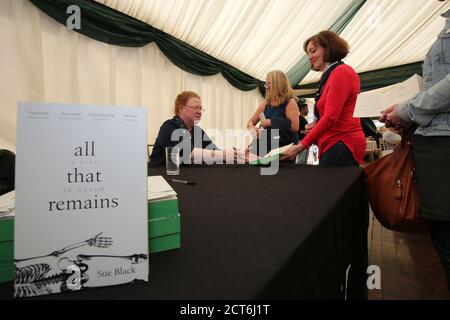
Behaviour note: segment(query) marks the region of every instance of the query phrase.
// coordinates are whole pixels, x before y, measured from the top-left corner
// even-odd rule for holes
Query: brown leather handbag
[[[412,233],[421,233],[427,231],[427,226],[424,219],[419,218],[419,199],[415,177],[415,170],[411,139],[411,129],[408,134],[402,134],[402,142],[398,144],[392,153],[381,158],[363,169],[365,176],[365,182],[367,189],[370,204],[374,214],[379,222],[386,228],[396,231]]]

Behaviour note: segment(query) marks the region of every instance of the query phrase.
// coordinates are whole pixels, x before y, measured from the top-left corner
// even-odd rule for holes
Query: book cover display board
[[[155,253],[180,248],[181,244],[181,217],[179,213],[177,194],[162,176],[156,176],[152,177],[148,177],[148,198],[152,200],[148,201],[148,229],[149,253]],[[14,225],[15,203],[15,191],[12,191],[0,197],[0,283],[13,280],[14,276]]]
[[[146,133],[147,116],[145,108],[106,107],[56,104],[18,103],[16,175],[16,207],[14,237],[15,297],[24,297],[112,285],[148,281],[148,243]]]

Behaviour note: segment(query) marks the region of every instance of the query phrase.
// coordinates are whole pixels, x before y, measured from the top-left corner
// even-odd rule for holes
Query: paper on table
[[[415,75],[400,83],[384,88],[370,91],[359,94],[357,100],[353,117],[376,117],[380,116],[380,112],[390,106],[407,100],[417,94],[422,90],[422,77]]]
[[[149,176],[148,179],[148,200],[154,200],[172,197],[176,196],[177,194],[164,178],[161,176]]]
[[[11,192],[5,194],[1,196],[0,197],[0,218],[13,217],[15,214],[15,191],[11,191]]]
[[[279,157],[279,156],[284,154],[293,144],[294,143],[292,143],[285,146],[275,149],[272,150],[263,157],[258,158],[252,161],[249,161],[249,164],[253,165],[266,164]]]

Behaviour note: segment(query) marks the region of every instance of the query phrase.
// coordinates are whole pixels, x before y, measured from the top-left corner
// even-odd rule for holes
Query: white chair
[[[374,154],[377,147],[376,143],[377,142],[371,139],[366,139],[366,150],[365,155],[370,157],[370,159],[372,162],[376,159],[374,159]]]

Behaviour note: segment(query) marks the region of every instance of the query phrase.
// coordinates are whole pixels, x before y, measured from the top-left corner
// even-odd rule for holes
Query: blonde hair
[[[176,97],[174,109],[174,113],[177,117],[179,114],[179,112],[182,105],[186,105],[189,99],[192,98],[196,98],[200,99],[200,96],[196,93],[192,91],[184,91],[181,93]]]
[[[267,105],[273,103],[273,106],[277,106],[288,100],[292,98],[296,100],[297,99],[291,87],[288,79],[284,73],[280,70],[276,70],[268,73],[267,75],[267,79],[270,84],[270,92],[266,93],[265,102]]]

